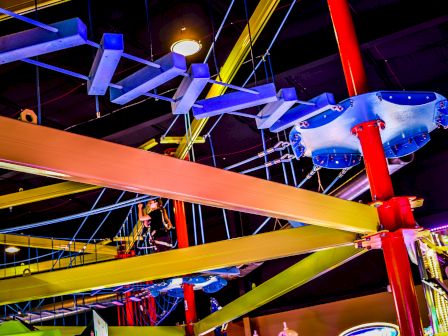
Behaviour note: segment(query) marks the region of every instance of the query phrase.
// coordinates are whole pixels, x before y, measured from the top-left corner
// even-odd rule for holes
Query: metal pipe
[[[3,8],[0,8],[0,13],[13,17],[22,21],[30,24],[43,29],[47,30],[51,32],[56,33],[59,31],[58,29],[49,25],[44,24],[40,22],[24,16],[20,15],[16,13]]]
[[[382,245],[389,279],[394,299],[401,335],[406,336],[423,336],[423,330],[408,256],[403,234],[403,228],[415,227],[415,222],[408,198],[402,197],[394,197],[394,192],[390,177],[379,129],[385,126],[376,120],[372,120],[360,124],[354,127],[352,131],[359,139],[361,146],[373,200],[381,202],[378,211],[381,224],[386,230],[395,231],[381,234]],[[338,44],[345,77],[350,96],[366,93],[368,89],[366,73],[362,61],[361,54],[347,0],[327,0]]]

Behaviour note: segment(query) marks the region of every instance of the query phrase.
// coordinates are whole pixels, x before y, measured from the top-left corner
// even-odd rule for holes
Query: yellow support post
[[[291,267],[280,273],[224,307],[220,310],[212,314],[195,324],[195,335],[204,335],[218,327],[235,319],[289,292],[330,271],[349,261],[365,252],[365,250],[357,250],[352,246],[316,252],[305,258]]]
[[[168,136],[161,138],[160,141],[161,144],[180,144],[183,138],[184,137],[178,136]],[[206,141],[207,140],[203,137],[197,137],[194,142],[196,144],[204,144]]]
[[[134,283],[176,277],[188,274],[204,272],[208,270],[302,254],[334,247],[352,245],[356,235],[351,233],[318,227],[310,226],[301,228],[282,230],[229,240],[222,241],[138,257],[117,260],[23,277],[2,280],[0,287],[0,305],[57,296]],[[328,252],[330,256],[334,250]]]
[[[247,24],[224,64],[219,73],[218,79],[223,82],[230,83],[248,55],[250,50],[250,42],[254,43],[257,39],[280,2],[279,0],[260,0],[255,10],[248,23],[248,28]],[[196,140],[205,126],[209,118],[197,120],[193,120],[190,126],[191,132],[188,136],[184,136],[176,152],[176,157],[183,159],[185,158],[192,145]],[[206,98],[212,98],[224,94],[227,88],[223,86],[214,84],[209,91]]]

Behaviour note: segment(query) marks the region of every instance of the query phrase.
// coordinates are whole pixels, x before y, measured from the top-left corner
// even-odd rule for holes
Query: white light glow
[[[14,253],[16,253],[20,251],[21,250],[17,247],[13,246],[9,246],[5,248],[5,252],[13,254]]]
[[[198,52],[202,47],[201,43],[198,41],[191,39],[185,39],[174,42],[171,47],[171,51],[185,56],[189,56],[194,54]]]

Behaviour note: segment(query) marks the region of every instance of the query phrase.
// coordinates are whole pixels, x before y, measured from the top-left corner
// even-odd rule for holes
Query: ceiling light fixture
[[[9,246],[5,248],[5,252],[12,254],[19,252],[21,250],[17,247],[13,246]]]
[[[193,36],[192,32],[187,31],[187,27],[182,27],[176,41],[171,45],[171,51],[182,55],[187,57],[197,53],[201,50],[202,46],[201,42]]]

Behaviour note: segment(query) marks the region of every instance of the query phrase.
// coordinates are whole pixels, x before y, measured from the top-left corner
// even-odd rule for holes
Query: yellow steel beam
[[[224,307],[220,310],[212,314],[195,324],[195,335],[204,335],[217,327],[233,320],[285,294],[341,265],[365,252],[364,250],[357,250],[352,246],[320,251],[312,254],[291,267],[280,273]]]
[[[376,232],[378,217],[376,209],[366,205],[339,199],[329,196],[199,164],[137,149],[7,118],[0,116],[0,167],[91,184],[143,194],[156,195],[167,198],[255,214],[263,216],[296,221],[361,233]]]
[[[40,261],[35,263],[27,264],[21,264],[16,266],[0,269],[0,279],[12,277],[17,276],[29,276],[27,275],[50,271],[53,269],[57,270],[68,267],[71,262],[71,266],[75,266],[91,264],[93,263],[111,260],[116,259],[110,255],[104,255],[86,254],[84,255],[80,255],[72,258],[68,257],[61,258],[57,263],[56,260],[52,260]]]
[[[0,281],[0,305],[74,293],[134,283],[180,276],[187,274],[203,272],[208,270],[290,256],[340,246],[352,245],[356,235],[347,232],[311,226],[300,228],[283,230],[218,242],[165,252],[107,262],[33,275],[25,277],[6,279]]]
[[[180,144],[183,138],[182,136],[167,136],[162,138],[161,137],[160,142],[162,144]],[[194,141],[195,144],[204,144],[206,141],[207,140],[203,137],[197,137]]]
[[[250,42],[254,43],[257,39],[279,3],[279,0],[260,0],[256,8],[249,21],[232,50],[220,71],[218,77],[222,82],[230,83],[248,55],[250,50]],[[192,145],[196,140],[207,123],[208,118],[197,120],[193,120],[190,127],[191,131],[188,136],[184,136],[176,152],[176,157],[184,159]],[[224,94],[227,88],[219,85],[213,85],[205,98],[212,98]]]
[[[7,245],[23,247],[44,249],[53,250],[60,250],[76,252],[93,253],[116,256],[117,252],[116,247],[112,246],[108,246],[101,244],[87,244],[80,242],[66,240],[43,238],[22,235],[0,234],[0,245]]]
[[[72,182],[64,182],[51,185],[18,192],[0,196],[0,209],[3,209],[31,203],[69,195],[94,190],[99,188],[99,187],[91,185]]]
[[[16,13],[24,15],[35,11],[35,6],[39,10],[56,5],[58,5],[69,1],[71,0],[36,0],[36,5],[34,1],[24,0],[0,0],[0,7],[7,9]],[[0,14],[0,21],[2,21],[11,18],[6,15]]]
[[[0,209],[3,209],[12,207],[46,200],[88,191],[99,189],[100,187],[93,185],[74,182],[63,182],[41,187],[0,196]],[[151,139],[137,148],[148,151],[158,144],[155,139]]]
[[[111,336],[185,336],[185,331],[184,327],[180,326],[165,326],[143,327],[126,327],[108,326],[108,335]],[[61,332],[61,336],[67,336],[80,335],[86,327],[65,327],[43,326],[37,326],[38,330],[46,331],[58,329]]]

